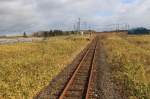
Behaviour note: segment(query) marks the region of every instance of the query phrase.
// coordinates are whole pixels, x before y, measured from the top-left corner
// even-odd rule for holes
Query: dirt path
[[[95,90],[96,88],[96,92],[98,96],[98,98],[96,99],[122,99],[118,92],[115,90],[117,86],[115,86],[112,82],[111,71],[110,67],[111,67],[108,63],[107,65],[105,51],[103,47],[102,46],[101,44],[100,47],[101,45],[101,50],[99,52],[99,57],[98,55],[96,59],[97,69],[97,84],[94,86],[96,86]]]

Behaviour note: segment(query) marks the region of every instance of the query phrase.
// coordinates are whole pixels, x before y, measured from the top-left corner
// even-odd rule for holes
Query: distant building
[[[94,30],[80,30],[80,34],[82,35],[87,34],[91,34],[95,32]]]

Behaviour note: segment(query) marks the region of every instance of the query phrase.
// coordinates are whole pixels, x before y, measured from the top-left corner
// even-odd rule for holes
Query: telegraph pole
[[[116,24],[116,31],[119,32],[120,28],[120,24]]]
[[[80,26],[81,22],[79,21],[81,21],[79,17],[77,25],[78,30],[77,28],[78,32],[80,32]]]

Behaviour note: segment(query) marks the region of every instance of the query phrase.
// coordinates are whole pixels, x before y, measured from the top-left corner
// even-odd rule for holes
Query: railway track
[[[69,79],[65,86],[59,95],[58,99],[91,99],[92,95],[91,89],[92,83],[92,79],[94,76],[94,61],[96,53],[98,42],[98,37],[95,37],[95,38],[91,43],[87,51],[82,59],[79,63],[77,67],[70,78]]]

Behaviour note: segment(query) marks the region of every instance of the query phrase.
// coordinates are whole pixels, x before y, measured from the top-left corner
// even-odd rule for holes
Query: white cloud
[[[58,0],[60,1],[52,0],[0,0],[0,33],[10,33],[28,31],[35,31],[53,28],[61,28],[59,27],[65,28],[64,24],[68,26],[69,24],[69,28],[73,27],[73,22],[74,24],[79,16],[82,20],[80,21],[87,21],[87,23],[99,25],[98,29],[99,28],[108,24],[123,23],[128,23],[134,26],[144,26],[149,27],[150,25],[149,20],[150,22],[150,11],[149,13],[150,7],[150,1],[148,0],[134,0],[134,2],[130,2],[130,0],[126,1],[129,3],[125,3],[121,1],[123,0]]]

